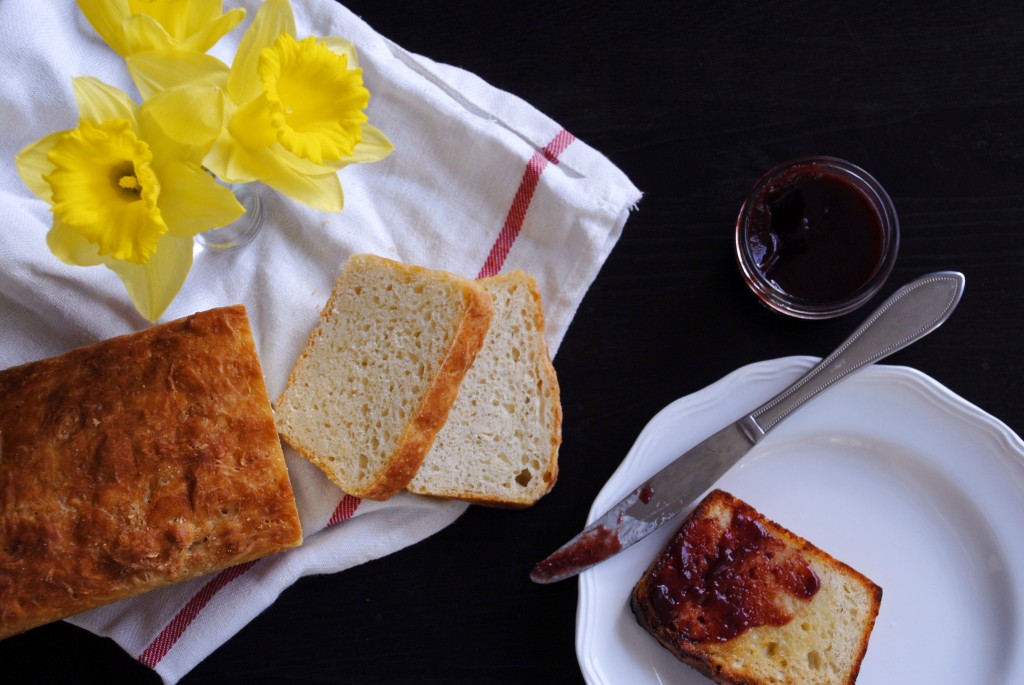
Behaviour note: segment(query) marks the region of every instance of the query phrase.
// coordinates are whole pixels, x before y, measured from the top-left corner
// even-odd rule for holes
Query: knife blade
[[[906,285],[893,294],[831,354],[771,400],[695,445],[637,487],[617,504],[590,524],[580,533],[533,568],[529,576],[535,583],[548,584],[572,577],[631,546],[677,516],[718,480],[777,425],[814,397],[859,370],[919,340],[946,321],[961,299],[965,285],[965,277],[959,272],[943,271],[924,276]]]

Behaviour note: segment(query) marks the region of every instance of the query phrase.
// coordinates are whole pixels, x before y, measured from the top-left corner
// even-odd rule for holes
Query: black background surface
[[[399,46],[466,69],[529,102],[609,157],[645,194],[583,304],[556,357],[565,415],[560,479],[553,492],[530,510],[514,512],[473,508],[455,524],[419,545],[341,574],[303,579],[181,682],[185,683],[581,683],[574,647],[576,581],[537,587],[526,578],[531,565],[581,529],[592,501],[649,419],[664,406],[747,363],[796,354],[825,355],[853,329],[867,311],[824,323],[790,320],[767,311],[745,289],[731,255],[732,226],[743,195],[762,172],[780,161],[806,154],[831,154],[859,164],[879,179],[894,199],[902,226],[902,248],[892,277],[873,305],[904,282],[932,270],[953,269],[965,273],[968,287],[959,309],[940,331],[888,361],[917,368],[1019,431],[1024,430],[1022,331],[1024,327],[1024,6],[1018,2],[793,2],[476,2],[390,2],[351,0],[345,4]],[[0,679],[4,682],[159,682],[155,676],[112,643],[61,622],[0,642]]]

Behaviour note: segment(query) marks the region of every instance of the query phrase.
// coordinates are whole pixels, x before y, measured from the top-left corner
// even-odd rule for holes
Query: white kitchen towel
[[[328,0],[293,0],[298,37],[334,35],[355,42],[371,97],[369,121],[387,134],[397,149],[385,161],[341,170],[347,205],[341,214],[319,213],[261,186],[265,226],[254,242],[236,252],[198,251],[191,275],[161,320],[169,320],[214,307],[243,302],[247,306],[271,398],[278,396],[346,258],[360,251],[474,277],[518,267],[534,275],[543,294],[550,351],[557,349],[582,299],[617,240],[641,193],[609,160],[528,104],[469,73],[402,50],[343,7]],[[6,72],[0,98],[0,368],[62,353],[71,348],[145,327],[116,276],[105,267],[68,267],[50,254],[44,240],[51,221],[48,205],[30,194],[17,175],[13,158],[24,146],[52,132],[77,126],[71,78],[91,75],[131,93],[135,92],[123,61],[100,39],[72,0],[4,0],[0,5],[0,60]],[[70,621],[113,640],[173,684],[303,575],[338,572],[417,542],[455,521],[467,505],[402,494],[385,503],[364,502],[344,494],[316,468],[285,449],[305,534],[305,543],[295,550],[79,615]],[[245,6],[247,19],[210,51],[229,63],[260,2],[226,0],[225,7]]]

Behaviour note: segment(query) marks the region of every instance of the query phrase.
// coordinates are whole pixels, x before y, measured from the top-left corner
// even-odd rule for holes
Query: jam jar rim
[[[823,155],[813,155],[794,158],[774,166],[762,175],[744,199],[737,218],[735,233],[735,256],[744,281],[765,306],[780,313],[804,319],[823,319],[837,317],[854,311],[873,297],[886,282],[896,261],[900,240],[900,225],[893,201],[879,181],[861,167],[841,158]],[[859,288],[843,298],[826,302],[814,301],[791,295],[774,286],[754,265],[754,258],[749,252],[746,237],[746,224],[754,201],[771,181],[783,174],[801,166],[818,167],[838,173],[849,180],[877,212],[882,225],[884,243],[880,259],[871,277]]]

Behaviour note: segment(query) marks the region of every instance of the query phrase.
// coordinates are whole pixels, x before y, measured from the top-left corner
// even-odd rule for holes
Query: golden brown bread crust
[[[414,416],[399,439],[399,447],[388,470],[364,497],[377,500],[387,499],[406,487],[415,475],[448,417],[462,381],[482,346],[492,318],[493,306],[490,297],[485,290],[477,286],[466,290],[466,314],[454,338],[452,346]],[[414,265],[413,270],[422,270]]]
[[[634,588],[630,601],[631,608],[639,624],[678,659],[721,685],[766,685],[770,683],[808,683],[811,676],[818,682],[854,685],[858,675],[881,602],[882,589],[859,572],[757,512],[740,500],[720,490],[713,490],[690,514],[672,541],[677,540],[689,521],[727,516],[741,508],[771,535],[784,542],[787,550],[781,553],[797,552],[821,580],[819,595],[837,595],[847,617],[856,613],[862,617],[855,635],[836,636],[838,640],[851,640],[850,646],[836,645],[835,652],[846,652],[845,672],[834,673],[824,669],[811,675],[795,670],[790,674],[766,676],[751,653],[761,654],[760,646],[786,639],[772,625],[760,626],[724,641],[688,639],[676,626],[664,621],[656,608],[656,583],[652,580],[656,570],[673,548],[672,543],[655,559]],[[813,596],[807,603],[797,599],[787,602],[795,621],[804,624],[810,632],[817,633],[822,626],[813,612],[813,602],[820,598]]]
[[[551,448],[547,460],[547,467],[541,476],[547,485],[546,492],[550,492],[557,481],[559,472],[558,461],[559,450],[562,442],[562,423],[563,417],[560,399],[560,387],[556,372],[545,344],[539,363],[543,368],[538,373],[543,376],[553,398],[552,407],[554,415],[553,425],[554,429],[551,436]],[[540,290],[532,276],[525,280],[529,293],[535,304],[534,327],[542,334],[546,330]],[[465,498],[470,502],[480,505],[504,509],[522,509],[531,506],[536,501],[512,502],[480,498]]]
[[[244,307],[236,306],[206,312],[71,351],[63,355],[0,371],[0,504],[0,638],[107,603],[293,547],[301,542],[301,529],[260,366]]]
[[[562,440],[562,423],[563,417],[558,379],[546,345],[544,345],[538,363],[541,367],[538,371],[538,376],[543,377],[552,397],[553,429],[551,436],[551,445],[541,477],[547,485],[544,495],[548,493],[556,483],[559,471],[558,456]],[[531,507],[537,500],[532,498],[515,501],[480,495],[457,492],[447,492],[440,495],[462,500],[472,504],[499,509],[517,510]],[[533,277],[519,270],[525,277],[522,281],[535,305],[532,309],[535,329],[542,336],[546,324],[543,312],[542,295]],[[486,282],[485,278],[477,282]]]
[[[556,483],[559,474],[558,459],[559,450],[562,442],[562,428],[563,416],[558,378],[546,345],[541,363],[544,368],[543,374],[549,387],[554,400],[553,405],[555,430],[551,437],[551,450],[548,461],[548,467],[543,476],[548,485],[548,493]],[[534,280],[529,278],[529,293],[536,303],[535,325],[537,330],[542,332],[546,330],[540,291]]]

